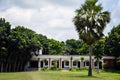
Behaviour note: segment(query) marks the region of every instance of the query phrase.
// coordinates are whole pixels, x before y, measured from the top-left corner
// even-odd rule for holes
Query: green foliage
[[[104,54],[105,42],[105,38],[103,38],[93,44],[93,54],[95,57],[96,61],[98,61],[103,58],[102,57]]]
[[[53,64],[51,68],[49,69],[51,70],[60,71],[62,69],[58,68],[58,66],[56,65],[58,65],[57,61],[58,63],[58,60],[54,60],[56,61],[53,61]]]
[[[80,57],[80,60],[83,61],[84,59],[84,57]]]
[[[76,55],[81,54],[81,55],[89,53],[88,52],[88,46],[82,41],[80,40],[70,39],[66,41],[66,48],[67,46],[66,53],[68,53],[70,55]]]
[[[105,54],[108,55],[115,56],[116,57],[120,56],[119,52],[120,48],[120,25],[117,26],[112,28],[114,29],[110,30],[112,31],[108,33],[108,37],[106,37],[106,40],[105,43],[106,41],[105,46]]]
[[[47,67],[43,67],[42,69],[41,67],[41,71],[48,71],[48,68]]]
[[[106,37],[105,46],[105,55],[112,56],[116,57],[115,58],[115,69],[119,69],[120,71],[120,68],[117,62],[119,62],[119,59],[117,59],[120,55],[120,25],[115,26],[117,27],[113,27],[113,30],[112,28],[111,32],[108,33],[108,37]]]
[[[119,69],[120,71],[120,55],[117,59],[116,66],[117,64],[117,69]]]
[[[69,68],[69,71],[77,71],[77,68]]]
[[[76,29],[79,35],[80,39],[81,39],[86,43],[89,45],[93,44],[95,41],[100,39],[103,35],[103,31],[106,26],[106,22],[107,24],[110,20],[110,13],[107,11],[102,11],[102,7],[101,4],[96,4],[98,0],[86,0],[84,4],[78,9],[76,11],[76,15],[73,20],[74,23],[76,27]]]
[[[58,41],[52,39],[48,39],[48,44],[49,54],[52,55],[64,54],[63,49],[64,51],[64,45]]]
[[[90,63],[91,63],[92,48],[92,44],[96,42],[98,40],[104,35],[103,32],[104,28],[105,28],[107,23],[109,23],[110,19],[110,13],[107,11],[102,11],[102,7],[101,4],[97,4],[98,0],[86,0],[84,4],[78,9],[76,11],[76,15],[73,20],[75,27],[79,35],[79,38],[84,41],[88,46],[89,44],[89,49]],[[92,69],[91,65],[89,65],[89,69],[88,76],[92,76]]]
[[[103,64],[103,69],[106,70],[108,66],[109,63],[107,62]]]
[[[69,68],[69,71],[75,72],[78,71],[88,70],[88,67],[84,67],[82,68]]]

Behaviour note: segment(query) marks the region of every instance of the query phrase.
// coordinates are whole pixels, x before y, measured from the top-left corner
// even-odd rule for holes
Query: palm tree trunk
[[[92,76],[92,69],[91,65],[92,57],[92,47],[93,46],[89,45],[89,65],[88,76]]]

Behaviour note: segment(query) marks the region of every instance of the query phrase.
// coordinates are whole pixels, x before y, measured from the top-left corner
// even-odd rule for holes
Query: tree
[[[8,58],[9,60],[7,61],[11,61],[10,63],[12,67],[13,67],[11,71],[17,71],[17,68],[19,72],[20,71],[24,70],[24,67],[29,60],[31,59],[32,55],[30,54],[32,50],[32,52],[34,52],[41,47],[41,44],[39,40],[38,41],[39,36],[33,31],[29,29],[25,28],[22,26],[17,26],[17,27],[12,29],[10,34],[9,36],[10,40],[9,43],[10,41],[9,46],[9,54]]]
[[[88,46],[89,44],[89,56],[90,58],[89,63],[90,63],[89,67],[88,76],[92,76],[91,60],[92,52],[92,44],[96,41],[100,39],[104,34],[103,35],[103,31],[106,25],[110,20],[110,13],[107,11],[102,12],[102,9],[101,4],[96,4],[98,0],[86,0],[84,4],[78,9],[76,11],[76,15],[73,20],[75,26],[81,40],[82,39]]]
[[[48,46],[49,50],[49,54],[53,55],[57,55],[60,54],[58,55],[63,54],[64,46],[62,43],[53,39],[48,39],[48,42],[49,46],[48,44],[49,48]]]
[[[104,38],[100,39],[100,40],[95,42],[93,45],[93,54],[95,57],[94,58],[96,59],[97,65],[97,70],[98,68],[97,72],[99,73],[99,63],[102,58],[102,57],[104,54],[105,41],[105,38]]]
[[[105,47],[105,55],[112,56],[116,57],[115,58],[115,68],[120,70],[120,68],[117,64],[118,60],[118,58],[120,55],[120,24],[115,27],[113,27],[113,29],[109,32],[107,38],[106,36]]]
[[[78,55],[78,54],[82,55],[85,54],[83,55],[87,54],[87,50],[85,49],[87,49],[87,45],[81,40],[69,39],[70,40],[66,40],[66,45],[67,49],[66,52],[70,55]]]
[[[10,30],[11,26],[9,22],[6,22],[4,18],[0,18],[0,69],[1,73],[4,69],[3,68],[7,65],[5,65],[8,53],[8,48],[7,50],[8,44],[8,40],[9,42],[8,37],[10,33]]]

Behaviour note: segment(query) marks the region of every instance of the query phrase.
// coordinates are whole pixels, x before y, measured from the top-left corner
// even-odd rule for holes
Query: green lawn
[[[22,72],[8,73],[0,73],[0,80],[120,80],[120,74],[118,73],[104,72],[100,72],[102,73],[98,74],[95,72],[93,72],[93,76],[92,77],[88,77],[87,75],[87,71],[74,72],[64,71],[45,71],[47,72],[40,71],[37,71],[33,72]]]

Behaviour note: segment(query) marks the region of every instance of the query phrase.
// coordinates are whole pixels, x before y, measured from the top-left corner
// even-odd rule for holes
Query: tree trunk
[[[20,62],[18,62],[17,70],[19,73],[20,69]]]
[[[8,72],[8,65],[9,63],[7,61],[6,66],[5,72]]]
[[[20,71],[22,71],[23,70],[23,66],[21,61],[20,67]]]
[[[92,69],[91,65],[92,59],[92,47],[93,46],[89,45],[89,65],[88,76],[92,76]]]
[[[97,61],[97,72],[99,75],[99,61]]]
[[[9,65],[9,72],[11,72],[11,62]]]
[[[1,72],[3,72],[3,63],[1,63]]]
[[[16,61],[13,66],[14,66],[13,71],[16,72]]]

